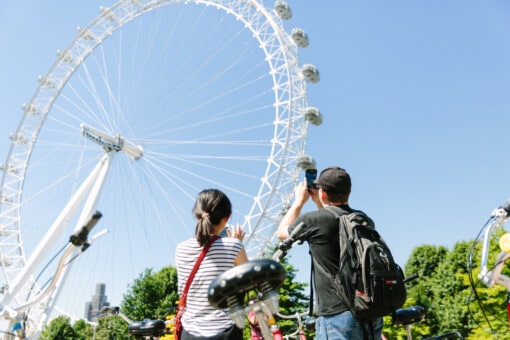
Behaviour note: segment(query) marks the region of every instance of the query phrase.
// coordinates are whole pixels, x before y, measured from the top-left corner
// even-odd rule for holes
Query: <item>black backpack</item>
[[[360,211],[355,211],[342,215],[339,208],[325,208],[339,220],[339,232],[340,254],[339,270],[336,276],[331,278],[332,288],[347,306],[358,321],[363,321],[391,314],[403,305],[406,299],[406,289],[404,283],[404,274],[399,265],[395,263],[390,250],[375,228],[373,221],[364,213]]]

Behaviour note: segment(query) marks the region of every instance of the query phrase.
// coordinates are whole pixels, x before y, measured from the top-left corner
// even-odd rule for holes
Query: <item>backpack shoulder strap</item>
[[[346,211],[339,207],[335,206],[328,206],[324,207],[325,211],[339,219],[340,226],[344,227],[345,231],[349,236],[349,238],[352,238],[352,228],[349,228],[355,224],[351,223],[346,223],[353,220],[357,221],[356,225],[362,225],[367,227],[367,228],[375,230],[375,225],[373,221],[367,214],[360,210],[356,210]],[[339,231],[342,232],[342,230]]]
[[[348,213],[339,207],[335,206],[325,206],[324,209],[327,212],[331,215],[332,215],[336,218],[340,217],[339,216]]]
[[[340,237],[344,237],[347,239],[351,239],[352,234],[352,230],[347,227],[348,223],[346,223],[346,219],[351,215],[351,212],[346,211],[339,207],[335,206],[327,206],[323,208],[326,212],[333,216],[338,220]]]
[[[355,211],[348,217],[352,220],[356,222],[355,225],[360,225],[369,229],[374,230],[375,230],[375,224],[373,220],[365,213],[361,211]]]

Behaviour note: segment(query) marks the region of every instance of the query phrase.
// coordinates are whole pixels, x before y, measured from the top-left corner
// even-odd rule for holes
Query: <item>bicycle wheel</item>
[[[318,110],[307,108],[306,79],[318,81],[318,73],[307,64],[306,72],[299,66],[296,44],[303,46],[303,31],[292,41],[275,12],[286,13],[278,0],[274,10],[266,8],[258,1],[162,1],[137,1],[121,0],[110,8],[101,8],[100,14],[87,27],[79,28],[76,38],[63,50],[58,52],[56,61],[47,74],[39,78],[39,86],[29,102],[23,106],[24,114],[16,132],[11,135],[12,143],[5,163],[0,190],[1,205],[0,256],[6,293],[19,279],[34,251],[40,248],[46,254],[20,291],[3,299],[10,304],[21,304],[42,290],[53,277],[55,265],[52,259],[83,220],[79,212],[87,203],[83,203],[65,219],[67,225],[51,243],[41,244],[45,233],[59,217],[94,168],[107,156],[109,168],[105,181],[97,191],[101,193],[91,205],[102,213],[103,217],[96,229],[107,228],[109,232],[73,261],[73,267],[62,284],[42,303],[27,311],[32,330],[40,330],[55,303],[69,314],[81,317],[84,306],[91,296],[96,283],[105,283],[110,303],[118,304],[130,283],[147,268],[157,269],[172,264],[174,245],[195,233],[191,210],[196,194],[202,189],[215,187],[227,192],[235,207],[231,222],[242,224],[247,232],[245,243],[250,258],[262,257],[274,238],[276,225],[288,206],[302,167],[311,162],[304,154],[307,125],[320,123]]]

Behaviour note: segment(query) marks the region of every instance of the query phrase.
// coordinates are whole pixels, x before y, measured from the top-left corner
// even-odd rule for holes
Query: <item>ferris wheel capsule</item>
[[[299,167],[304,170],[311,169],[315,169],[316,167],[316,163],[312,156],[304,154],[305,155],[300,156],[297,162],[298,167]]]
[[[316,83],[320,80],[320,77],[319,72],[315,66],[311,64],[304,64],[302,67],[302,73],[309,82]]]
[[[309,122],[314,125],[318,126],[322,124],[323,120],[322,115],[318,108],[314,107],[307,107],[305,110],[305,120]]]
[[[291,32],[291,36],[294,41],[298,46],[302,47],[306,47],[309,45],[309,41],[308,37],[306,33],[303,29],[299,28],[294,28]]]
[[[281,18],[286,20],[291,18],[292,17],[292,13],[290,8],[288,4],[284,1],[279,0],[275,2],[274,8],[276,12]]]

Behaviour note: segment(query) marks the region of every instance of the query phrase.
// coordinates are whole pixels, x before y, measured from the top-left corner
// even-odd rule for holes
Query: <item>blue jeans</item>
[[[362,323],[358,322],[352,315],[350,311],[347,311],[336,315],[328,316],[319,316],[316,321],[316,340],[363,340],[364,338],[363,327],[365,327],[367,339],[379,340],[382,339],[383,318],[378,318],[371,320],[372,326],[372,331],[370,328],[370,322]]]

